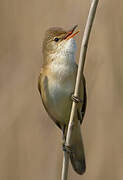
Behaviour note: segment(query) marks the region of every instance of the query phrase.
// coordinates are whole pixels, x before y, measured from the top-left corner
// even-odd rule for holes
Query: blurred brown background
[[[75,1],[69,0],[44,0],[1,0],[0,3],[0,180],[60,180],[62,160],[61,142],[61,132],[56,127],[50,119],[43,108],[37,88],[37,80],[41,65],[41,43],[46,29],[52,26],[60,26],[68,29],[77,23],[82,32],[76,37],[78,47],[77,54],[77,58],[79,57],[80,43],[91,0],[79,0]],[[110,1],[102,0],[99,4],[96,15],[95,21],[91,35],[85,68],[85,75],[87,83],[88,105],[82,129],[84,140],[87,165],[87,172],[82,176],[77,175],[70,166],[69,179],[74,180],[123,180],[123,90],[123,16],[123,0],[114,0]]]

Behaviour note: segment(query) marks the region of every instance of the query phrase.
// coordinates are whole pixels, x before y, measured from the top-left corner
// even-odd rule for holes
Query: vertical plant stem
[[[62,179],[63,180],[67,180],[68,173],[69,161],[69,156],[68,152],[64,151],[63,161],[62,174],[61,180]]]
[[[86,55],[88,44],[89,39],[92,26],[96,11],[96,10],[98,3],[99,0],[92,0],[92,1],[89,13],[87,20],[83,37],[81,45],[80,55],[78,69],[77,75],[75,88],[74,95],[74,96],[78,97],[79,88],[80,86],[80,82],[81,80],[84,67]],[[74,102],[73,102],[70,116],[70,120],[69,122],[67,134],[66,139],[65,145],[68,146],[70,146],[70,141],[73,125],[74,127],[74,115],[76,110],[77,104]],[[62,173],[61,180],[67,180],[68,175],[69,159],[69,154],[66,150],[64,153],[63,162]]]

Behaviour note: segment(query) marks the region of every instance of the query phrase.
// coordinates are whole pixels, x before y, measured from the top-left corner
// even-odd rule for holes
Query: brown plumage
[[[42,101],[45,108],[51,118],[55,123],[62,131],[64,136],[65,141],[70,114],[72,103],[71,96],[74,91],[75,84],[77,71],[77,65],[74,59],[75,51],[75,41],[72,37],[77,33],[74,33],[76,26],[69,31],[65,31],[61,28],[51,28],[46,32],[45,37],[43,43],[43,65],[40,74],[38,82],[38,88],[41,95]],[[75,125],[73,131],[72,130],[71,147],[73,152],[70,156],[71,162],[74,169],[78,174],[83,174],[86,168],[84,150],[81,133],[80,127],[80,123],[82,123],[86,108],[86,93],[85,80],[82,74],[82,82],[80,90],[80,97],[83,102],[78,104],[74,119]]]

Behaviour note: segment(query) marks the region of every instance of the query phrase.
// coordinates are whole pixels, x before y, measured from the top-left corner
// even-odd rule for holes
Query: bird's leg
[[[66,146],[65,142],[66,142],[65,132],[66,128],[66,126],[64,126],[63,131],[63,139],[62,150],[69,153],[70,154],[74,153],[73,152],[72,148],[70,146]]]
[[[77,113],[78,119],[80,122],[81,125],[83,119],[82,118],[77,108]]]

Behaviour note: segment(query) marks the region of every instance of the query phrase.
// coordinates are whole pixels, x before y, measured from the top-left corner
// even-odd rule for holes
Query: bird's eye
[[[55,37],[57,38],[54,38],[54,41],[57,42],[59,41],[59,38]]]

